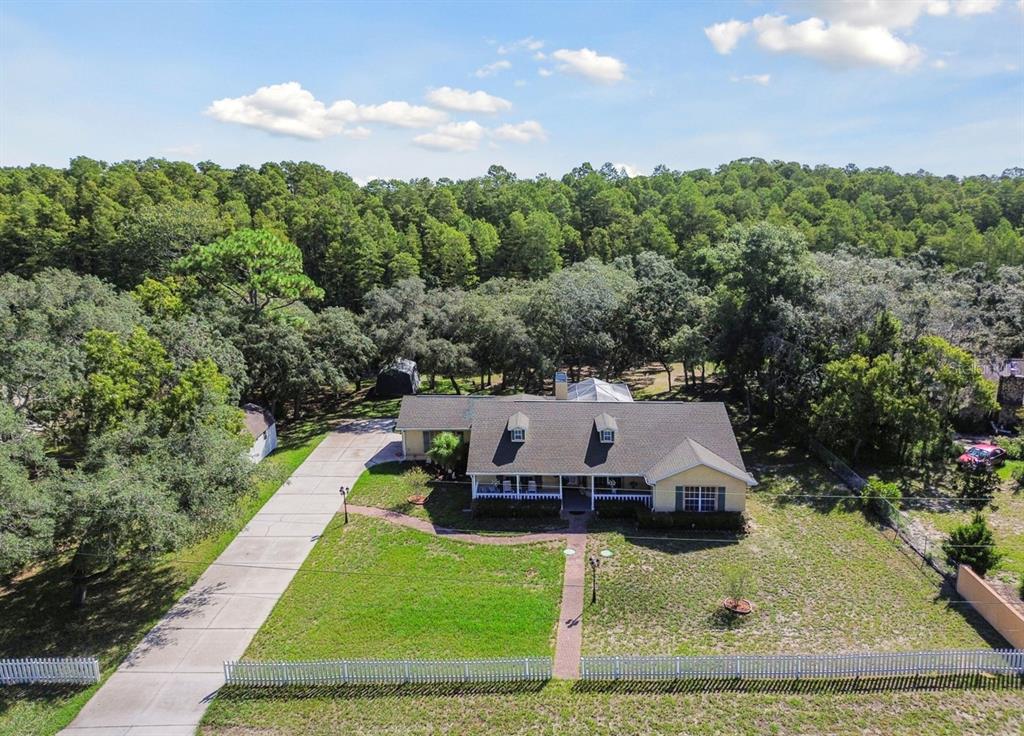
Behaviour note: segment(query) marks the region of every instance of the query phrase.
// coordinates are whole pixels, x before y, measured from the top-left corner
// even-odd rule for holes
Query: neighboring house
[[[374,391],[375,396],[402,396],[418,393],[420,382],[417,365],[414,361],[406,359],[397,359],[379,372]]]
[[[467,474],[471,477],[473,498],[534,499],[559,499],[566,510],[600,508],[601,501],[618,500],[638,501],[656,511],[744,511],[747,488],[757,483],[747,471],[723,403],[560,401],[538,396],[523,395],[506,397],[425,395],[404,397],[395,428],[402,433],[404,456],[409,459],[423,458],[435,433],[450,430],[468,442]]]
[[[983,365],[982,372],[985,378],[997,383],[997,398],[1000,408],[997,421],[1000,425],[1009,426],[1016,423],[1016,413],[1024,404],[1024,358],[1015,358]]]
[[[275,418],[269,411],[255,404],[250,403],[243,406],[245,427],[248,432],[253,438],[253,443],[249,452],[249,456],[253,463],[258,463],[277,447],[277,435]]]

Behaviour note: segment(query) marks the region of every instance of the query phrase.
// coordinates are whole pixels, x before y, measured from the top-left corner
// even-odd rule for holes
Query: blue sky
[[[900,171],[928,170],[941,174],[996,173],[1024,162],[1024,13],[1021,0],[904,0],[888,2],[582,3],[373,3],[4,3],[0,10],[0,163],[65,165],[76,154],[112,161],[156,156],[229,165],[277,160],[308,160],[349,172],[355,179],[475,176],[496,162],[524,176],[561,174],[583,161],[617,163],[644,174],[660,162],[677,169],[711,167],[746,155],[827,164],[889,165]]]

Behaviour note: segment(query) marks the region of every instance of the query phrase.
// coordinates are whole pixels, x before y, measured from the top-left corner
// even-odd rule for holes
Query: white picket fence
[[[225,681],[230,685],[254,686],[391,684],[541,681],[550,679],[552,675],[552,660],[548,658],[511,658],[505,659],[431,660],[328,660],[299,662],[279,661],[228,661],[224,663]]]
[[[29,684],[43,683],[48,684],[91,684],[99,681],[100,677],[99,661],[95,658],[24,658],[22,659],[0,659],[0,685]]]
[[[1024,649],[986,649],[880,653],[770,655],[648,656],[602,656],[581,658],[581,680],[658,680],[730,678],[745,679],[770,679],[888,677],[919,675],[970,674],[1024,675]]]

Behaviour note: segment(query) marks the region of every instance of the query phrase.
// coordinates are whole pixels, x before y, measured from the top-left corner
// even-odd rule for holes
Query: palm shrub
[[[985,518],[980,512],[976,512],[971,521],[955,528],[941,547],[951,563],[968,565],[979,575],[983,576],[999,562],[1003,555],[996,549],[993,534]]]
[[[459,436],[450,432],[442,432],[434,436],[427,454],[431,461],[448,471],[454,471],[458,472],[465,459],[464,444]]]

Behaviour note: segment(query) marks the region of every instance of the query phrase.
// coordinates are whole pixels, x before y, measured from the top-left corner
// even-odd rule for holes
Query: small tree
[[[450,432],[441,432],[433,437],[430,448],[427,453],[430,460],[448,471],[455,471],[462,465],[464,456],[464,443],[460,437]]]
[[[995,548],[994,538],[985,518],[980,512],[976,512],[972,520],[955,528],[943,544],[943,550],[950,562],[968,565],[978,574],[983,576],[1000,561],[1003,555]]]
[[[870,510],[884,520],[889,518],[894,512],[901,500],[902,494],[897,483],[881,481],[877,476],[871,476],[862,492],[862,499],[865,509]]]
[[[960,498],[969,506],[980,510],[990,503],[998,489],[999,481],[997,475],[991,468],[984,467],[971,470],[966,470],[960,478],[959,489]]]

